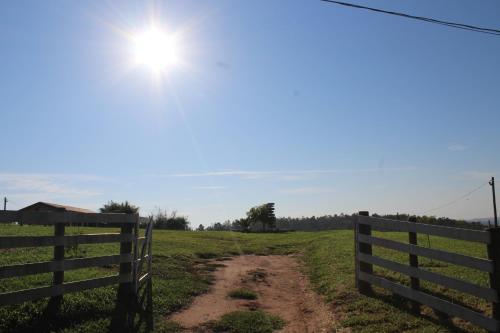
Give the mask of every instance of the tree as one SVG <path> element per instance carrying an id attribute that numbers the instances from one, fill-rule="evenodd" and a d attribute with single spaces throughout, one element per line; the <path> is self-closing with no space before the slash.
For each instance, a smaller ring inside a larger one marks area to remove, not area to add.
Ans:
<path id="1" fill-rule="evenodd" d="M 223 231 L 224 229 L 223 225 L 219 222 L 217 222 L 212 226 L 212 230 L 217 231 Z"/>
<path id="2" fill-rule="evenodd" d="M 189 221 L 187 216 L 177 215 L 176 210 L 169 214 L 166 210 L 163 211 L 159 209 L 157 214 L 154 217 L 153 222 L 153 226 L 158 229 L 181 230 L 189 230 Z"/>
<path id="3" fill-rule="evenodd" d="M 115 201 L 110 201 L 106 204 L 104 204 L 104 206 L 100 208 L 100 212 L 103 213 L 125 213 L 130 214 L 137 213 L 139 209 L 140 208 L 131 204 L 127 201 L 121 203 L 113 202 Z"/>
<path id="4" fill-rule="evenodd" d="M 251 225 L 259 222 L 262 223 L 262 229 L 264 232 L 267 228 L 271 229 L 275 228 L 276 224 L 276 219 L 274 211 L 274 203 L 269 203 L 258 206 L 252 207 L 247 213 L 247 219 Z"/>
<path id="5" fill-rule="evenodd" d="M 249 231 L 251 225 L 251 221 L 247 218 L 242 218 L 236 220 L 232 223 L 235 228 L 239 228 L 243 231 Z"/>
<path id="6" fill-rule="evenodd" d="M 197 231 L 204 231 L 205 229 L 203 225 L 204 224 L 200 224 L 197 229 Z"/>

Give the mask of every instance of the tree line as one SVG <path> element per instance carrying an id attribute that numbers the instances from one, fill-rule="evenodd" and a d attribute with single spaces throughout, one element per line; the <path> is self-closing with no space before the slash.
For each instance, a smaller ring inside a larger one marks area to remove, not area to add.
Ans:
<path id="1" fill-rule="evenodd" d="M 206 228 L 207 231 L 227 231 L 231 230 L 247 232 L 259 230 L 264 232 L 276 230 L 276 219 L 274 207 L 274 203 L 267 203 L 253 207 L 246 213 L 246 217 L 238 219 L 232 221 L 228 220 L 222 223 L 218 222 Z M 205 228 L 201 225 L 197 230 L 201 231 Z"/>
<path id="2" fill-rule="evenodd" d="M 277 217 L 274 226 L 275 230 L 286 231 L 314 231 L 344 229 L 351 229 L 353 226 L 358 213 L 348 214 L 343 213 L 339 214 L 305 217 Z M 416 217 L 418 223 L 422 223 L 439 225 L 453 227 L 481 230 L 488 227 L 480 222 L 473 222 L 445 217 L 440 217 L 423 215 Z M 204 229 L 215 231 L 244 230 L 241 219 L 237 219 L 232 221 L 228 220 L 224 222 L 217 222 Z M 370 216 L 395 220 L 406 221 L 413 215 L 407 214 L 375 214 Z M 260 230 L 250 226 L 249 231 L 253 231 Z"/>
<path id="3" fill-rule="evenodd" d="M 275 214 L 274 203 L 266 203 L 250 208 L 246 213 L 245 217 L 233 220 L 227 220 L 223 222 L 217 222 L 205 227 L 202 223 L 194 230 L 199 231 L 240 231 L 244 232 L 263 231 L 313 231 L 343 229 L 351 229 L 358 213 L 348 214 L 343 213 L 339 214 L 307 217 L 280 217 L 276 218 Z M 165 210 L 158 209 L 156 213 L 152 215 L 154 228 L 158 229 L 179 230 L 191 230 L 189 218 L 184 215 L 178 215 L 175 210 L 169 213 Z M 473 222 L 445 217 L 428 216 L 424 215 L 422 216 L 416 216 L 417 223 L 422 223 L 446 226 L 481 230 L 488 227 L 479 222 Z M 110 201 L 101 207 L 99 212 L 106 213 L 138 213 L 139 207 L 131 204 L 127 201 L 121 203 Z M 403 221 L 407 221 L 413 215 L 407 214 L 379 214 L 375 213 L 370 216 Z"/>
<path id="4" fill-rule="evenodd" d="M 153 228 L 159 229 L 178 230 L 190 230 L 190 223 L 188 217 L 183 215 L 178 215 L 175 210 L 169 213 L 167 210 L 158 209 L 156 213 L 151 216 L 153 219 Z M 111 201 L 100 208 L 100 213 L 138 213 L 139 207 L 131 204 L 127 201 L 120 203 Z"/>
<path id="5" fill-rule="evenodd" d="M 199 231 L 210 230 L 214 231 L 231 230 L 250 231 L 252 227 L 259 227 L 263 231 L 276 229 L 276 219 L 274 211 L 274 203 L 268 203 L 253 207 L 246 213 L 246 217 L 232 221 L 226 221 L 224 224 L 216 223 L 206 228 L 201 223 L 196 230 Z M 180 230 L 191 230 L 188 216 L 178 215 L 176 211 L 169 213 L 165 210 L 158 209 L 156 213 L 152 215 L 153 221 L 153 227 L 157 229 Z M 131 204 L 127 201 L 121 203 L 110 201 L 100 208 L 100 213 L 128 213 L 126 214 L 138 213 L 139 207 Z"/>
<path id="6" fill-rule="evenodd" d="M 265 230 L 284 231 L 318 231 L 323 230 L 346 229 L 352 228 L 355 215 L 339 214 L 331 215 L 305 217 L 277 217 L 274 222 L 266 226 Z M 242 231 L 265 231 L 262 227 L 261 223 L 257 222 L 249 225 L 247 219 L 236 219 L 232 221 L 230 220 L 215 223 L 204 229 L 211 231 L 227 231 L 231 230 Z"/>
<path id="7" fill-rule="evenodd" d="M 479 222 L 474 222 L 457 219 L 454 219 L 446 217 L 440 217 L 423 215 L 421 216 L 415 216 L 407 214 L 383 214 L 385 215 L 372 214 L 372 216 L 395 220 L 406 221 L 411 217 L 416 217 L 416 222 L 419 223 L 431 224 L 445 226 L 461 228 L 482 230 L 486 228 L 487 226 Z"/>

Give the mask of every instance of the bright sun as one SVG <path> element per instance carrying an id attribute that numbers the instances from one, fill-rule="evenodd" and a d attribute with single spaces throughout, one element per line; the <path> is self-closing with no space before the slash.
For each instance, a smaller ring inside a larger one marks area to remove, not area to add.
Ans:
<path id="1" fill-rule="evenodd" d="M 176 66 L 180 63 L 180 50 L 178 38 L 174 35 L 169 35 L 160 29 L 155 27 L 150 28 L 150 29 L 133 36 L 133 50 L 134 62 L 137 64 L 147 66 L 154 72 L 160 72 Z"/>

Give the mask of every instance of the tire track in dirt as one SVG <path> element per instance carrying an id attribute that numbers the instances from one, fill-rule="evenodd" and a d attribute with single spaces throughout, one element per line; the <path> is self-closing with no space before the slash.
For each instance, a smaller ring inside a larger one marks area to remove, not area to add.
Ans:
<path id="1" fill-rule="evenodd" d="M 309 333 L 330 332 L 334 323 L 334 315 L 322 298 L 311 290 L 308 280 L 300 271 L 300 267 L 295 256 L 275 255 L 266 256 L 244 255 L 217 262 L 223 264 L 214 273 L 215 280 L 212 289 L 207 293 L 196 298 L 190 307 L 172 315 L 168 319 L 179 323 L 189 331 L 194 332 L 206 322 L 219 319 L 224 314 L 238 310 L 259 309 L 280 316 L 286 323 L 285 327 L 278 332 L 295 333 Z M 246 300 L 232 299 L 227 296 L 228 292 L 238 288 L 247 288 L 257 292 L 258 296 L 257 300 Z"/>

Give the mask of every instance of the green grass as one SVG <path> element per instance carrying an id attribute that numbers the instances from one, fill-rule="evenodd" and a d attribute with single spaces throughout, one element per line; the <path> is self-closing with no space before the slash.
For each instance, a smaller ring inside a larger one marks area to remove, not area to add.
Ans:
<path id="1" fill-rule="evenodd" d="M 408 302 L 402 298 L 392 296 L 389 292 L 375 287 L 376 297 L 367 297 L 357 293 L 354 285 L 353 236 L 352 231 L 338 231 L 320 235 L 315 242 L 311 242 L 305 250 L 304 260 L 307 271 L 316 290 L 326 296 L 326 300 L 333 303 L 340 317 L 339 327 L 349 327 L 355 332 L 457 332 L 457 327 L 444 326 L 445 322 L 440 320 L 430 309 L 425 309 L 426 318 L 414 316 L 408 312 L 409 306 Z M 432 271 L 473 282 L 483 286 L 488 286 L 488 274 L 438 261 L 419 258 L 421 266 Z M 430 237 L 431 247 L 478 257 L 486 257 L 485 246 L 468 242 L 446 239 L 438 237 Z M 457 303 L 461 303 L 483 311 L 489 315 L 491 311 L 490 305 L 484 301 L 449 289 L 421 281 L 422 288 L 432 292 L 438 292 Z M 408 264 L 408 254 L 373 247 L 373 254 L 402 263 Z M 374 266 L 374 272 L 409 286 L 409 278 Z M 376 236 L 407 242 L 409 236 L 403 233 L 375 233 Z M 469 332 L 486 332 L 463 321 L 455 319 L 455 323 L 459 328 Z M 428 245 L 427 237 L 419 237 L 418 244 L 424 246 Z"/>
<path id="2" fill-rule="evenodd" d="M 276 330 L 281 329 L 285 324 L 283 320 L 277 316 L 271 315 L 258 309 L 257 311 L 236 311 L 223 315 L 221 319 L 210 325 L 214 332 L 246 333 L 271 333 Z"/>
<path id="3" fill-rule="evenodd" d="M 284 254 L 293 252 L 316 237 L 312 234 L 295 235 L 293 240 L 285 234 L 273 235 L 255 235 L 225 232 L 187 232 L 155 230 L 153 245 L 153 312 L 157 332 L 175 331 L 176 324 L 165 323 L 165 316 L 180 309 L 190 303 L 194 297 L 209 290 L 211 282 L 211 273 L 218 265 L 208 264 L 205 259 L 250 253 L 263 254 Z M 111 324 L 116 304 L 116 287 L 106 287 L 72 294 L 66 294 L 59 315 L 48 318 L 44 312 L 48 303 L 47 299 L 15 305 L 0 307 L 0 332 L 25 332 L 29 331 L 44 332 L 106 332 Z M 24 248 L 0 250 L 0 266 L 52 260 L 53 250 L 50 246 L 40 248 Z M 52 278 L 52 274 L 41 274 L 18 278 L 0 279 L 0 292 L 6 292 L 50 285 Z M 69 257 L 87 257 L 119 253 L 119 244 L 98 244 L 82 245 L 65 253 Z M 65 272 L 65 282 L 74 281 L 117 274 L 119 266 L 115 265 L 111 267 L 82 269 Z M 53 235 L 53 227 L 0 225 L 0 235 Z M 66 234 L 87 233 L 118 232 L 118 229 L 106 228 L 86 228 L 66 227 Z M 136 331 L 146 331 L 147 327 L 143 324 Z"/>
<path id="4" fill-rule="evenodd" d="M 426 310 L 427 318 L 414 317 L 407 310 L 407 301 L 376 288 L 377 297 L 368 297 L 357 294 L 354 286 L 353 231 L 300 232 L 267 234 L 220 232 L 188 232 L 155 230 L 153 245 L 153 310 L 156 332 L 178 332 L 178 326 L 163 319 L 169 314 L 189 304 L 195 296 L 205 292 L 210 288 L 212 271 L 219 265 L 207 262 L 208 259 L 243 254 L 277 254 L 302 253 L 304 271 L 310 278 L 314 288 L 333 304 L 338 319 L 337 328 L 349 327 L 355 332 L 454 332 L 456 328 L 444 326 L 430 310 Z M 108 287 L 65 295 L 61 311 L 56 318 L 47 319 L 44 310 L 47 304 L 47 300 L 0 307 L 0 332 L 106 332 L 111 324 L 116 303 L 116 287 Z M 0 250 L 0 266 L 21 263 L 51 260 L 54 250 L 49 247 Z M 488 275 L 442 262 L 420 259 L 420 264 L 427 269 L 454 277 L 471 281 L 488 287 Z M 486 257 L 485 247 L 473 243 L 430 237 L 431 247 L 479 257 Z M 21 278 L 0 280 L 0 293 L 51 284 L 52 274 L 40 274 Z M 476 298 L 441 287 L 422 282 L 422 287 L 432 292 L 439 292 L 452 300 L 481 310 L 488 314 L 492 311 L 490 305 Z M 118 253 L 118 244 L 81 245 L 66 252 L 67 257 L 87 257 Z M 117 274 L 118 266 L 84 269 L 65 272 L 65 282 Z M 0 235 L 53 235 L 52 227 L 0 225 Z M 409 255 L 374 247 L 374 254 L 407 264 Z M 118 229 L 69 228 L 66 233 L 81 233 L 114 232 Z M 376 268 L 375 272 L 405 284 L 409 283 L 408 278 Z M 406 242 L 408 235 L 401 233 L 377 233 L 381 237 L 394 239 Z M 468 332 L 484 332 L 476 327 L 462 321 L 455 321 L 460 328 Z M 420 245 L 427 246 L 427 237 L 418 238 Z M 139 325 L 137 331 L 142 332 L 147 330 L 145 323 Z"/>
<path id="5" fill-rule="evenodd" d="M 251 290 L 243 288 L 239 288 L 241 289 L 237 289 L 231 290 L 228 294 L 228 296 L 232 298 L 241 299 L 254 300 L 258 298 L 257 293 Z"/>

